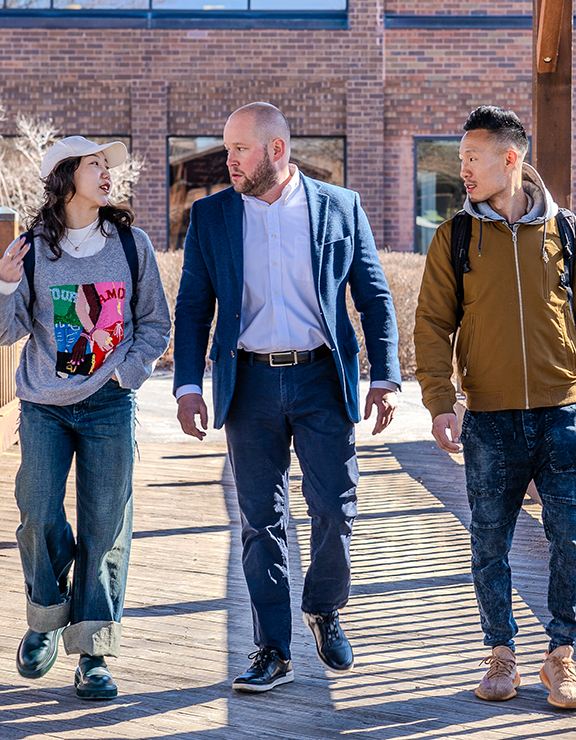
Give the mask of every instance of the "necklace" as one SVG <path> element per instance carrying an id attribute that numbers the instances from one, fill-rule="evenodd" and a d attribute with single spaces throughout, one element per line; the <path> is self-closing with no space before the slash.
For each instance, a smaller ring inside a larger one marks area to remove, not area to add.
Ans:
<path id="1" fill-rule="evenodd" d="M 76 246 L 69 237 L 67 232 L 64 236 L 77 253 L 80 247 L 84 242 L 94 231 L 94 223 L 89 226 L 87 232 L 81 240 Z"/>

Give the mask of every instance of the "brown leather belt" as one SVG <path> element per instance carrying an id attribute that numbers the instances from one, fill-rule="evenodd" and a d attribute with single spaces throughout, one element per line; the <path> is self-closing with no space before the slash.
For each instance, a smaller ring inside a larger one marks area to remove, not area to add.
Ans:
<path id="1" fill-rule="evenodd" d="M 267 364 L 273 367 L 283 367 L 309 363 L 329 356 L 333 353 L 327 345 L 322 345 L 310 351 L 287 351 L 264 354 L 249 352 L 243 349 L 238 349 L 238 359 L 246 361 L 250 361 Z"/>

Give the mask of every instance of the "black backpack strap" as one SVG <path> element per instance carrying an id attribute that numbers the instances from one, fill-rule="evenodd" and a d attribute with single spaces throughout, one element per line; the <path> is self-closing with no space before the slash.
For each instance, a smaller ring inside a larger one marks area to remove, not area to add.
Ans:
<path id="1" fill-rule="evenodd" d="M 138 299 L 138 282 L 139 264 L 138 255 L 133 234 L 131 229 L 118 226 L 118 231 L 129 267 L 131 275 L 132 285 L 132 292 L 130 302 L 130 307 L 134 318 L 135 307 Z"/>
<path id="2" fill-rule="evenodd" d="M 23 259 L 23 265 L 29 289 L 29 303 L 27 308 L 31 318 L 33 315 L 33 307 L 36 297 L 34 283 L 35 255 L 34 240 L 34 232 L 31 230 L 22 235 L 30 246 L 29 250 Z"/>
<path id="3" fill-rule="evenodd" d="M 574 296 L 573 285 L 574 267 L 576 236 L 576 219 L 573 212 L 564 208 L 560 208 L 556 218 L 559 230 L 563 248 L 564 262 L 564 270 L 560 279 L 561 284 L 566 291 L 572 314 L 574 317 Z"/>
<path id="4" fill-rule="evenodd" d="M 472 217 L 462 209 L 452 218 L 451 233 L 451 258 L 456 281 L 456 294 L 457 302 L 456 323 L 453 336 L 452 345 L 454 347 L 457 330 L 462 320 L 463 314 L 463 310 L 462 306 L 464 297 L 464 291 L 463 278 L 464 274 L 470 271 L 469 260 L 468 255 L 472 229 Z"/>

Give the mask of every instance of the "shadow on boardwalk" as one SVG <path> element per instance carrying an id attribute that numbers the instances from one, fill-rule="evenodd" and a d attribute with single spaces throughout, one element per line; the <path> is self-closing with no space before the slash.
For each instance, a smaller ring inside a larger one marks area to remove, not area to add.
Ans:
<path id="1" fill-rule="evenodd" d="M 474 698 L 473 690 L 484 670 L 477 665 L 485 655 L 469 572 L 468 518 L 461 462 L 437 450 L 433 442 L 361 443 L 358 448 L 361 470 L 360 513 L 354 530 L 352 595 L 342 620 L 356 652 L 355 670 L 343 677 L 330 676 L 317 661 L 312 638 L 303 626 L 298 606 L 308 551 L 309 524 L 300 492 L 300 472 L 295 461 L 291 481 L 290 549 L 294 603 L 293 657 L 296 681 L 259 697 L 231 691 L 230 680 L 246 667 L 252 646 L 249 605 L 241 569 L 238 511 L 223 444 L 141 444 L 136 471 L 136 513 L 132 563 L 125 611 L 123 655 L 110 663 L 122 693 L 114 703 L 78 702 L 72 692 L 74 657 L 61 655 L 49 675 L 35 682 L 21 679 L 14 670 L 14 655 L 25 626 L 19 559 L 14 540 L 17 516 L 11 490 L 18 461 L 17 447 L 1 457 L 0 504 L 6 515 L 0 526 L 1 643 L 0 648 L 0 740 L 156 738 L 230 740 L 286 738 L 292 740 L 420 738 L 493 740 L 573 737 L 576 715 L 551 708 L 537 676 L 546 643 L 544 635 L 547 547 L 532 504 L 520 516 L 513 558 L 516 615 L 521 628 L 517 646 L 523 682 L 514 701 L 493 705 Z"/>

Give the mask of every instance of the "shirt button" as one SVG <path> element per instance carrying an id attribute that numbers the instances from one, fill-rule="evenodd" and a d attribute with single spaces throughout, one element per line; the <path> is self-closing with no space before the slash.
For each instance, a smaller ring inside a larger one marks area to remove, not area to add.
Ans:
<path id="1" fill-rule="evenodd" d="M 277 266 L 277 262 L 275 261 L 271 264 L 273 264 L 273 266 Z"/>
<path id="2" fill-rule="evenodd" d="M 278 295 L 278 291 L 274 291 L 274 294 L 277 295 Z"/>
<path id="3" fill-rule="evenodd" d="M 274 233 L 270 235 L 273 237 L 271 238 L 275 238 L 278 236 Z"/>

